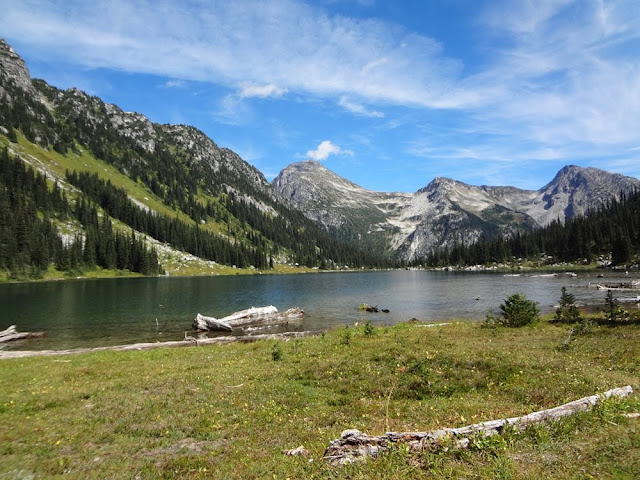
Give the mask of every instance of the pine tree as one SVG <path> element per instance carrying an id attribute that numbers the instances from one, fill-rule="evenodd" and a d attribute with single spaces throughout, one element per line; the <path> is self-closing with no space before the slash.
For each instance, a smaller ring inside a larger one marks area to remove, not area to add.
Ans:
<path id="1" fill-rule="evenodd" d="M 565 322 L 572 323 L 581 320 L 581 315 L 575 303 L 575 296 L 567 291 L 566 287 L 564 285 L 561 290 L 561 295 L 559 308 L 556 310 L 554 320 L 557 322 Z"/>

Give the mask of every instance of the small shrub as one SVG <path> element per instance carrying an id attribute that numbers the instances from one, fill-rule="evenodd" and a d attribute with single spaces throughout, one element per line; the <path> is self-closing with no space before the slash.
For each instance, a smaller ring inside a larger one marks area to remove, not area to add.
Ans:
<path id="1" fill-rule="evenodd" d="M 573 323 L 581 320 L 581 315 L 575 303 L 575 298 L 573 294 L 567 292 L 566 286 L 563 286 L 561 290 L 561 295 L 559 308 L 555 311 L 555 316 L 553 321 L 564 323 Z"/>
<path id="2" fill-rule="evenodd" d="M 568 336 L 560 346 L 560 350 L 568 350 L 570 347 L 573 341 L 577 336 L 589 334 L 594 324 L 593 320 L 589 318 L 580 318 L 570 330 Z"/>
<path id="3" fill-rule="evenodd" d="M 580 318 L 580 319 L 573 328 L 576 335 L 583 335 L 591 333 L 594 323 L 593 319 L 589 318 Z"/>
<path id="4" fill-rule="evenodd" d="M 500 319 L 500 323 L 505 326 L 512 327 L 519 327 L 530 324 L 540 319 L 540 312 L 537 306 L 537 303 L 530 300 L 522 293 L 516 293 L 508 297 L 500 307 L 502 311 L 502 319 Z"/>
<path id="5" fill-rule="evenodd" d="M 364 327 L 364 335 L 367 336 L 372 336 L 374 332 L 374 328 L 371 322 L 369 321 L 367 321 Z"/>
<path id="6" fill-rule="evenodd" d="M 480 327 L 485 328 L 494 329 L 501 324 L 501 322 L 500 318 L 496 317 L 492 310 L 491 312 L 487 313 L 485 319 L 481 322 Z"/>
<path id="7" fill-rule="evenodd" d="M 346 346 L 350 345 L 352 336 L 351 332 L 347 327 L 344 331 L 341 337 L 340 343 Z"/>
<path id="8" fill-rule="evenodd" d="M 271 352 L 272 360 L 275 361 L 280 361 L 282 358 L 283 354 L 281 346 L 277 343 L 275 344 L 274 344 Z"/>
<path id="9" fill-rule="evenodd" d="M 629 313 L 621 307 L 618 299 L 613 296 L 612 290 L 608 290 L 605 299 L 604 316 L 606 321 L 612 323 L 624 322 L 629 319 Z"/>

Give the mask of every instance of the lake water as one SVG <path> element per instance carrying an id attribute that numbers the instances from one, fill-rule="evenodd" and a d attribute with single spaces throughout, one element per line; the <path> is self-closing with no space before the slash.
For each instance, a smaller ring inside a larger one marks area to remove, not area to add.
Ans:
<path id="1" fill-rule="evenodd" d="M 499 305 L 512 293 L 521 292 L 538 303 L 542 312 L 550 312 L 559 300 L 562 286 L 566 286 L 580 304 L 603 306 L 605 292 L 593 287 L 597 283 L 638 281 L 639 272 L 600 272 L 580 273 L 576 278 L 561 272 L 555 277 L 526 274 L 511 276 L 494 273 L 411 271 L 366 272 L 212 277 L 178 277 L 80 280 L 0 285 L 0 330 L 15 324 L 19 331 L 47 331 L 46 337 L 4 345 L 8 349 L 58 349 L 182 339 L 185 331 L 190 331 L 193 318 L 199 313 L 219 318 L 235 311 L 257 306 L 275 305 L 280 311 L 297 306 L 309 314 L 300 324 L 287 326 L 288 330 L 319 330 L 347 324 L 370 321 L 375 325 L 391 324 L 415 318 L 422 321 L 437 322 L 455 318 L 482 320 L 490 310 L 499 313 Z M 370 313 L 357 310 L 361 302 L 389 309 L 390 313 Z M 640 290 L 614 292 L 620 300 L 635 298 Z M 254 333 L 282 331 L 282 327 Z M 637 309 L 637 303 L 629 303 L 626 308 Z M 604 274 L 606 278 L 597 278 L 597 274 Z M 238 328 L 237 334 L 247 334 Z"/>

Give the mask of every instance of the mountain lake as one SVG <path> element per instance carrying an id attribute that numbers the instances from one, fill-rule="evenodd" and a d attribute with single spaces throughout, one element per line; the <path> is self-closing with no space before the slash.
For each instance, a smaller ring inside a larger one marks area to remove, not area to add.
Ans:
<path id="1" fill-rule="evenodd" d="M 454 319 L 483 320 L 491 310 L 498 316 L 500 304 L 511 294 L 521 292 L 538 303 L 543 314 L 553 312 L 560 298 L 562 285 L 575 296 L 577 302 L 600 310 L 604 305 L 605 291 L 596 288 L 597 284 L 640 282 L 639 271 L 593 271 L 575 274 L 560 271 L 555 275 L 531 272 L 516 274 L 481 272 L 412 271 L 403 270 L 279 275 L 196 277 L 158 277 L 93 280 L 85 279 L 28 283 L 9 283 L 0 285 L 0 330 L 16 324 L 18 331 L 45 331 L 47 336 L 2 345 L 2 348 L 30 350 L 90 347 L 183 339 L 185 332 L 191 334 L 192 323 L 197 313 L 219 318 L 246 308 L 273 305 L 281 311 L 298 306 L 308 314 L 302 321 L 285 326 L 248 330 L 234 329 L 234 334 L 274 333 L 290 330 L 319 330 L 369 321 L 377 326 L 415 319 L 425 322 L 442 322 Z M 614 294 L 630 310 L 640 308 L 636 300 L 639 289 L 615 290 Z M 389 309 L 389 313 L 371 313 L 357 309 L 363 303 Z"/>

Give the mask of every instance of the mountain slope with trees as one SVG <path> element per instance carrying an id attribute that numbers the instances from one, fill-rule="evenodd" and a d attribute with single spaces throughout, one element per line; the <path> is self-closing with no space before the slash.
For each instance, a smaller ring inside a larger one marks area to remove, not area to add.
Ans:
<path id="1" fill-rule="evenodd" d="M 76 212 L 84 204 L 104 220 L 113 220 L 120 232 L 166 244 L 170 248 L 221 264 L 243 268 L 268 269 L 279 262 L 311 267 L 332 268 L 338 266 L 361 267 L 388 266 L 389 262 L 332 237 L 329 233 L 277 196 L 262 174 L 230 150 L 219 147 L 201 131 L 189 126 L 154 124 L 141 114 L 127 112 L 76 89 L 60 90 L 41 80 L 31 80 L 25 63 L 4 41 L 0 40 L 0 146 L 5 145 L 7 155 L 18 157 L 46 175 L 48 187 L 68 192 L 69 210 Z M 65 217 L 58 220 L 58 230 L 64 222 L 79 221 L 76 240 L 92 247 L 94 222 L 85 223 L 76 218 Z M 47 208 L 31 198 L 37 216 L 47 217 Z M 51 261 L 61 269 L 64 265 Z"/>
<path id="2" fill-rule="evenodd" d="M 546 226 L 535 229 L 530 232 L 517 233 L 507 238 L 500 237 L 491 239 L 484 237 L 478 241 L 468 245 L 459 243 L 450 248 L 437 249 L 429 255 L 415 260 L 414 265 L 424 265 L 432 267 L 442 267 L 452 265 L 464 266 L 485 264 L 516 264 L 527 261 L 539 264 L 567 262 L 574 263 L 591 263 L 598 259 L 603 263 L 610 264 L 615 266 L 631 264 L 640 260 L 640 188 L 630 193 L 621 193 L 619 198 L 613 198 L 603 206 L 583 216 L 567 218 L 564 222 L 557 220 Z"/>
<path id="3" fill-rule="evenodd" d="M 147 247 L 146 243 L 132 232 L 130 235 L 114 230 L 111 220 L 105 216 L 100 219 L 96 208 L 86 195 L 77 196 L 76 201 L 72 204 L 56 182 L 51 189 L 43 175 L 27 166 L 17 157 L 10 156 L 6 147 L 0 151 L 0 269 L 8 270 L 13 277 L 39 277 L 53 265 L 60 271 L 75 271 L 97 267 L 126 270 L 147 275 L 163 273 L 155 249 Z M 84 235 L 77 234 L 65 242 L 59 233 L 56 223 L 70 221 L 82 227 Z"/>
<path id="4" fill-rule="evenodd" d="M 548 245 L 526 246 L 525 253 L 501 247 L 511 239 L 518 242 L 539 226 L 561 230 L 565 220 L 577 219 L 623 193 L 628 195 L 640 186 L 639 180 L 590 168 L 564 167 L 549 184 L 534 192 L 508 187 L 478 187 L 439 177 L 414 194 L 370 192 L 334 174 L 316 162 L 303 162 L 286 167 L 271 185 L 260 172 L 229 149 L 219 147 L 201 131 L 191 126 L 153 124 L 143 114 L 127 112 L 76 89 L 60 90 L 41 80 L 32 80 L 24 61 L 0 38 L 0 145 L 6 158 L 19 159 L 41 174 L 49 191 L 64 195 L 69 213 L 58 212 L 27 194 L 17 205 L 9 178 L 2 191 L 5 213 L 0 238 L 14 239 L 16 222 L 36 226 L 36 217 L 60 236 L 47 247 L 47 261 L 35 258 L 35 243 L 19 242 L 19 261 L 0 264 L 11 276 L 42 275 L 46 264 L 70 273 L 95 266 L 145 272 L 182 272 L 183 260 L 200 258 L 210 274 L 234 267 L 263 270 L 283 268 L 285 264 L 310 268 L 383 267 L 423 263 L 435 265 L 507 258 L 550 251 Z M 141 243 L 150 256 L 143 266 L 129 260 L 113 261 L 112 247 L 98 247 L 102 229 Z M 590 244 L 591 251 L 573 246 L 564 248 L 590 259 L 600 239 L 582 241 L 577 245 Z M 624 231 L 614 250 L 626 258 L 629 248 Z M 69 261 L 55 257 L 75 243 L 76 249 Z M 16 242 L 7 240 L 0 247 L 16 257 Z M 28 207 L 30 218 L 17 215 Z M 547 254 L 564 259 L 557 251 Z"/>

